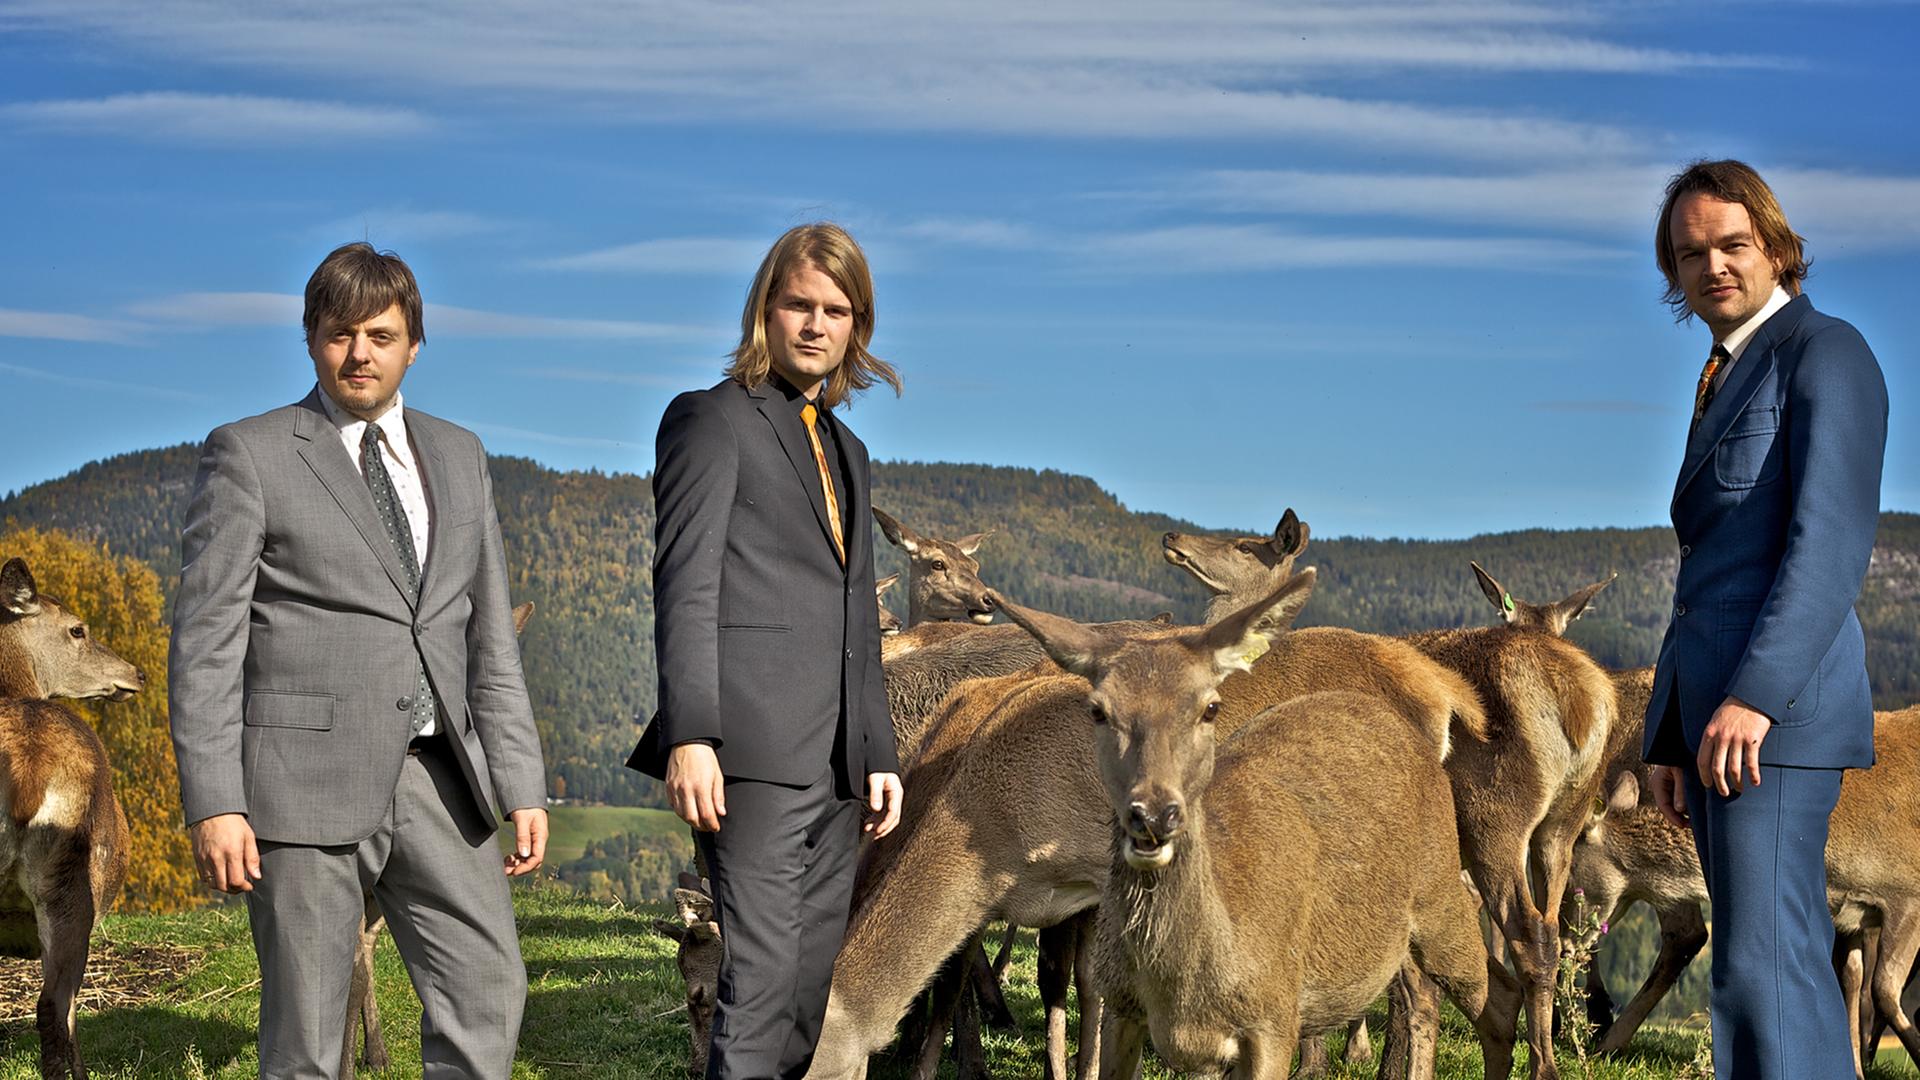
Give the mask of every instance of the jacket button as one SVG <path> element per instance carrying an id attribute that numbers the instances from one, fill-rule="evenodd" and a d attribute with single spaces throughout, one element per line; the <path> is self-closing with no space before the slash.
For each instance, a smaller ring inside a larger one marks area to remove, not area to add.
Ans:
<path id="1" fill-rule="evenodd" d="M 1683 604 L 1677 604 L 1675 610 L 1676 617 L 1684 617 L 1687 613 L 1687 607 Z"/>
<path id="2" fill-rule="evenodd" d="M 1692 551 L 1691 547 L 1688 545 L 1682 545 L 1679 550 L 1679 554 L 1682 559 L 1688 558 Z"/>
<path id="3" fill-rule="evenodd" d="M 1789 699 L 1786 704 L 1786 707 L 1790 710 L 1794 708 L 1795 703 L 1795 699 Z"/>
<path id="4" fill-rule="evenodd" d="M 395 702 L 396 709 L 400 711 L 410 711 L 413 705 L 413 701 L 411 697 L 402 697 Z"/>
<path id="5" fill-rule="evenodd" d="M 846 649 L 844 653 L 846 660 L 853 660 L 853 651 L 850 649 Z"/>

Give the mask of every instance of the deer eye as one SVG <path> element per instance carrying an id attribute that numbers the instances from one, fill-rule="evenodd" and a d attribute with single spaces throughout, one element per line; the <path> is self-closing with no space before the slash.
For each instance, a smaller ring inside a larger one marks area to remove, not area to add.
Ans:
<path id="1" fill-rule="evenodd" d="M 948 568 L 947 562 L 937 559 L 932 562 L 932 569 L 937 572 L 945 572 Z"/>
<path id="2" fill-rule="evenodd" d="M 75 639 L 82 640 L 86 639 L 87 633 L 85 625 L 77 625 L 69 628 L 69 635 Z"/>
<path id="3" fill-rule="evenodd" d="M 1214 701 L 1208 704 L 1203 711 L 1202 721 L 1208 723 L 1212 723 L 1216 721 L 1220 710 L 1220 702 Z"/>
<path id="4" fill-rule="evenodd" d="M 1252 555 L 1254 552 L 1252 545 L 1244 541 L 1236 544 L 1237 549 L 1244 554 Z"/>
<path id="5" fill-rule="evenodd" d="M 1103 725 L 1108 723 L 1108 716 L 1105 710 L 1098 704 L 1094 703 L 1090 703 L 1089 708 L 1091 719 L 1097 725 Z"/>

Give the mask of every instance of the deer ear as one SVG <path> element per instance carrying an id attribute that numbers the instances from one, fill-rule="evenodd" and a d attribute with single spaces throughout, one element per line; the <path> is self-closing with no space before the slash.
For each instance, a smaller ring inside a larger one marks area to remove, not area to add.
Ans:
<path id="1" fill-rule="evenodd" d="M 1584 587 L 1554 605 L 1555 611 L 1555 623 L 1563 627 L 1568 623 L 1581 617 L 1593 598 L 1617 578 L 1617 572 L 1604 580 Z"/>
<path id="2" fill-rule="evenodd" d="M 1502 619 L 1510 622 L 1516 609 L 1515 602 L 1500 583 L 1475 562 L 1470 561 L 1470 565 L 1483 592 L 1489 601 L 1501 614 Z"/>
<path id="3" fill-rule="evenodd" d="M 876 597 L 882 595 L 898 581 L 899 575 L 900 574 L 896 573 L 877 580 L 875 584 Z"/>
<path id="4" fill-rule="evenodd" d="M 1287 508 L 1275 529 L 1274 542 L 1276 548 L 1282 557 L 1296 557 L 1304 551 L 1308 539 L 1309 529 L 1307 524 L 1299 519 L 1292 508 Z"/>
<path id="5" fill-rule="evenodd" d="M 1640 787 L 1637 775 L 1631 770 L 1625 770 L 1616 779 L 1605 802 L 1605 811 L 1625 814 L 1637 806 L 1640 793 Z"/>
<path id="6" fill-rule="evenodd" d="M 40 609 L 36 584 L 24 560 L 15 556 L 0 567 L 0 609 L 13 615 L 23 617 L 37 614 Z"/>
<path id="7" fill-rule="evenodd" d="M 1013 604 L 991 589 L 987 594 L 997 609 L 1032 635 L 1053 660 L 1070 673 L 1091 679 L 1100 658 L 1106 651 L 1107 641 L 1094 630 L 1070 619 Z"/>
<path id="8" fill-rule="evenodd" d="M 512 623 L 516 636 L 522 634 L 535 609 L 535 604 L 530 600 L 514 607 L 511 612 Z"/>
<path id="9" fill-rule="evenodd" d="M 962 554 L 972 556 L 984 540 L 994 534 L 997 530 L 989 529 L 982 532 L 970 535 L 954 541 L 955 545 Z"/>
<path id="10" fill-rule="evenodd" d="M 919 548 L 919 538 L 912 532 L 887 513 L 877 507 L 873 507 L 872 512 L 884 535 L 891 543 L 910 554 L 916 554 Z"/>
<path id="11" fill-rule="evenodd" d="M 1235 612 L 1202 632 L 1201 647 L 1212 654 L 1217 670 L 1223 673 L 1248 669 L 1280 638 L 1284 636 L 1310 596 L 1317 578 L 1316 570 L 1310 567 L 1293 575 L 1269 596 Z"/>

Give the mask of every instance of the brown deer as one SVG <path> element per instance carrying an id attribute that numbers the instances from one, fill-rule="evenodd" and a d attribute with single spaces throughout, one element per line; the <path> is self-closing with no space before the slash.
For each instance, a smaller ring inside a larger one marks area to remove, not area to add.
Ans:
<path id="1" fill-rule="evenodd" d="M 979 565 L 973 556 L 992 529 L 950 541 L 918 534 L 875 506 L 872 512 L 886 538 L 908 555 L 909 563 L 908 576 L 909 628 L 930 621 L 967 620 L 983 625 L 992 621 L 993 609 L 986 587 L 978 577 Z"/>
<path id="2" fill-rule="evenodd" d="M 709 887 L 705 879 L 683 871 L 679 876 L 679 886 L 673 891 L 676 919 L 654 919 L 654 929 L 677 942 L 677 966 L 685 986 L 691 1052 L 687 1072 L 690 1077 L 700 1077 L 706 1074 L 713 1017 L 717 1000 L 719 972 L 723 954 L 722 940 Z"/>
<path id="3" fill-rule="evenodd" d="M 369 1068 L 378 1071 L 388 1069 L 391 1059 L 384 1042 L 377 997 L 374 991 L 374 956 L 379 938 L 385 927 L 384 917 L 373 894 L 365 894 L 363 915 L 358 929 L 353 968 L 351 976 L 339 1076 L 353 1077 L 356 1043 L 363 1047 L 358 1060 Z M 522 634 L 536 606 L 530 600 L 515 607 L 510 612 L 515 635 Z"/>
<path id="4" fill-rule="evenodd" d="M 112 785 L 112 771 L 102 742 L 90 726 L 51 698 L 123 700 L 144 688 L 144 674 L 93 638 L 85 622 L 55 599 L 40 594 L 26 562 L 14 557 L 0 566 L 0 955 L 42 959 L 43 984 L 35 1012 L 41 1050 L 40 1071 L 44 1080 L 85 1080 L 88 1074 L 74 1034 L 77 995 L 83 981 L 92 931 L 118 896 L 127 872 L 127 825 Z"/>
<path id="5" fill-rule="evenodd" d="M 810 1076 L 855 1076 L 870 1053 L 886 1046 L 909 1003 L 948 957 L 993 918 L 1028 926 L 1056 926 L 1096 906 L 1111 857 L 1105 803 L 1085 714 L 1086 683 L 1070 677 L 1021 674 L 965 682 L 948 695 L 904 781 L 913 792 L 898 830 L 869 851 Z M 1220 732 L 1229 733 L 1269 705 L 1321 690 L 1360 690 L 1388 699 L 1399 719 L 1430 744 L 1436 759 L 1448 743 L 1450 725 L 1479 738 L 1486 722 L 1467 682 L 1401 641 L 1332 628 L 1288 632 L 1248 673 L 1230 675 L 1221 685 Z M 1081 1076 L 1088 1075 L 1094 1038 L 1083 1027 L 1090 1013 L 1083 996 Z M 1049 1076 L 1065 1076 L 1064 1047 L 1056 1057 L 1049 1039 Z M 1151 624 L 1140 632 L 1168 631 Z"/>
<path id="6" fill-rule="evenodd" d="M 886 593 L 899 579 L 900 574 L 896 573 L 877 580 L 875 589 L 879 630 L 884 639 L 893 637 L 902 632 L 903 624 L 899 616 L 886 606 L 884 598 Z"/>
<path id="7" fill-rule="evenodd" d="M 1491 961 L 1480 939 L 1475 905 L 1459 877 L 1450 793 L 1438 745 L 1381 699 L 1350 692 L 1316 693 L 1267 708 L 1228 737 L 1218 734 L 1224 677 L 1250 668 L 1286 631 L 1314 587 L 1310 568 L 1265 598 L 1208 626 L 1113 635 L 1002 600 L 1002 611 L 1038 638 L 1056 663 L 1081 679 L 1055 679 L 1090 727 L 1107 806 L 1089 816 L 1108 828 L 1113 855 L 1098 911 L 1095 966 L 1108 1001 L 1100 1075 L 1134 1077 L 1149 1032 L 1162 1059 L 1178 1070 L 1275 1079 L 1287 1076 L 1301 1031 L 1322 1030 L 1362 1012 L 1400 972 L 1406 958 L 1449 993 L 1480 1034 L 1488 1075 L 1503 1076 L 1510 1067 L 1519 987 Z M 1413 1054 L 1413 1076 L 1432 1077 L 1431 1031 L 1424 1051 Z"/>
<path id="8" fill-rule="evenodd" d="M 1305 549 L 1310 531 L 1290 507 L 1285 510 L 1271 537 L 1220 537 L 1167 532 L 1163 539 L 1163 553 L 1168 563 L 1189 573 L 1212 594 L 1204 621 L 1209 625 L 1271 592 L 1290 577 L 1294 562 Z"/>

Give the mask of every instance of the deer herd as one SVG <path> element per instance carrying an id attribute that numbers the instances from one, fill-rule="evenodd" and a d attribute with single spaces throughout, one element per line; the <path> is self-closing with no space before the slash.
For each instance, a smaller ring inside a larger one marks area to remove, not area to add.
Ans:
<path id="1" fill-rule="evenodd" d="M 1564 903 L 1575 892 L 1607 919 L 1644 900 L 1660 921 L 1660 953 L 1645 983 L 1621 1010 L 1590 970 L 1587 1007 L 1601 1053 L 1620 1051 L 1708 939 L 1705 889 L 1691 837 L 1654 810 L 1639 750 L 1651 670 L 1606 671 L 1562 635 L 1611 578 L 1549 605 L 1517 599 L 1476 563 L 1471 567 L 1500 624 L 1387 637 L 1328 627 L 1292 628 L 1315 588 L 1316 571 L 1294 569 L 1310 530 L 1290 509 L 1270 537 L 1164 536 L 1163 556 L 1212 594 L 1201 626 L 1155 620 L 1087 625 L 1020 605 L 984 585 L 975 555 L 989 532 L 950 541 L 918 533 L 876 508 L 881 532 L 908 557 L 906 625 L 883 603 L 895 577 L 878 582 L 887 691 L 909 798 L 899 829 L 866 849 L 810 1077 L 862 1077 L 871 1055 L 898 1041 L 917 1078 L 935 1074 L 950 1029 L 962 1076 L 985 1074 L 978 1023 L 1006 1014 L 984 938 L 990 923 L 1037 929 L 1047 1080 L 1137 1077 L 1146 1045 L 1175 1070 L 1274 1078 L 1325 1073 L 1325 1034 L 1346 1027 L 1349 1062 L 1372 1056 L 1363 1014 L 1385 992 L 1390 1004 L 1380 1075 L 1432 1078 L 1443 996 L 1472 1024 L 1490 1078 L 1510 1076 L 1524 1014 L 1529 1078 L 1552 1080 L 1555 991 L 1562 957 L 1592 925 L 1570 922 Z M 0 955 L 40 956 L 45 980 L 37 1011 L 43 1076 L 85 1080 L 72 1022 L 91 932 L 126 876 L 126 829 L 100 738 L 54 698 L 126 698 L 144 676 L 91 637 L 80 618 L 38 590 L 17 558 L 0 568 Z M 1907 987 L 1920 939 L 1920 706 L 1876 716 L 1877 768 L 1848 772 L 1827 847 L 1837 977 L 1855 1021 L 1857 1071 L 1888 1026 L 1919 1061 L 1920 1037 Z M 695 1075 L 702 1073 L 724 942 L 699 878 L 683 874 L 674 917 L 655 924 L 678 941 Z M 370 905 L 343 1059 L 363 1024 L 372 1058 L 379 1020 L 367 993 L 378 911 Z M 1069 989 L 1079 998 L 1078 1054 L 1068 1052 Z"/>

